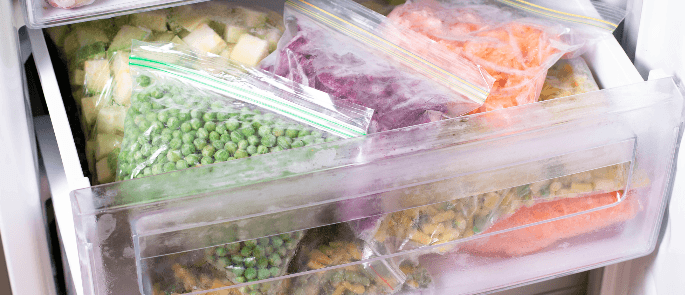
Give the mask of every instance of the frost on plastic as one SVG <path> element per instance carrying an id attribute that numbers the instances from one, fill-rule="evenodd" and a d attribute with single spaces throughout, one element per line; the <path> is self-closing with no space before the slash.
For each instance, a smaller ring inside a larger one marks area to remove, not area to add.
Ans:
<path id="1" fill-rule="evenodd" d="M 493 81 L 491 77 L 477 66 L 447 49 L 417 54 L 416 48 L 435 43 L 424 36 L 394 27 L 382 16 L 352 1 L 288 1 L 285 8 L 286 30 L 279 44 L 279 48 L 262 62 L 262 67 L 278 75 L 331 94 L 336 100 L 352 102 L 374 109 L 375 113 L 369 132 L 378 132 L 400 128 L 462 115 L 479 107 L 487 96 Z"/>
<path id="2" fill-rule="evenodd" d="M 546 78 L 540 96 L 541 101 L 595 91 L 599 91 L 599 87 L 594 79 L 592 74 L 588 66 L 582 57 L 577 57 L 570 59 L 564 59 L 560 60 L 548 70 Z"/>
<path id="3" fill-rule="evenodd" d="M 130 60 L 131 76 L 135 81 L 132 93 L 131 107 L 126 114 L 125 133 L 119 158 L 118 179 L 126 179 L 158 174 L 191 167 L 216 163 L 331 141 L 365 135 L 372 115 L 372 110 L 347 103 L 333 103 L 324 95 L 311 96 L 313 91 L 265 72 L 232 62 L 224 58 L 170 43 L 153 44 L 135 41 Z"/>
<path id="4" fill-rule="evenodd" d="M 487 102 L 475 112 L 482 112 L 536 102 L 541 91 L 547 70 L 562 56 L 571 57 L 581 54 L 584 48 L 599 39 L 613 37 L 611 33 L 625 15 L 625 11 L 595 2 L 590 2 L 584 7 L 576 2 L 540 0 L 529 1 L 513 0 L 478 0 L 474 1 L 458 0 L 450 1 L 414 0 L 394 9 L 388 18 L 401 27 L 418 32 L 453 50 L 462 54 L 470 60 L 484 67 L 496 80 Z"/>

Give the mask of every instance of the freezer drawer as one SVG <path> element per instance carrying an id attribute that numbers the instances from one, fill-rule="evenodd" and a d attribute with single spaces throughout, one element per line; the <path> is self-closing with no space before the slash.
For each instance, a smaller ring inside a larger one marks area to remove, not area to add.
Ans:
<path id="1" fill-rule="evenodd" d="M 350 291 L 365 287 L 370 294 L 388 294 L 401 289 L 407 294 L 415 291 L 405 282 L 413 278 L 417 284 L 429 284 L 437 294 L 472 293 L 496 290 L 542 278 L 581 271 L 645 255 L 652 252 L 673 176 L 673 162 L 682 123 L 683 98 L 671 79 L 662 79 L 519 107 L 294 150 L 77 190 L 71 196 L 86 294 L 153 294 L 234 288 L 309 294 L 311 286 L 332 286 L 318 292 L 331 292 L 344 281 Z M 417 279 L 406 264 L 418 263 L 424 276 Z M 333 232 L 341 240 L 329 240 Z M 343 246 L 347 254 L 335 254 Z"/>

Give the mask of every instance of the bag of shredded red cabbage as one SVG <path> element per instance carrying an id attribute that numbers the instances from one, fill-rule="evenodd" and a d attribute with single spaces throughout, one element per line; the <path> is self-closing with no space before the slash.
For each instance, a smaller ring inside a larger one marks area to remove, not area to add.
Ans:
<path id="1" fill-rule="evenodd" d="M 614 38 L 611 34 L 625 15 L 625 11 L 596 1 L 518 0 L 449 0 L 445 1 L 427 0 L 412 0 L 395 8 L 388 18 L 401 27 L 413 30 L 430 38 L 484 67 L 496 80 L 490 95 L 484 105 L 474 113 L 487 111 L 536 102 L 546 76 L 547 69 L 563 56 L 574 57 L 582 53 L 584 48 L 603 38 Z"/>
<path id="2" fill-rule="evenodd" d="M 129 63 L 133 83 L 130 107 L 124 121 L 124 135 L 118 159 L 117 179 L 138 178 L 191 167 L 228 161 L 346 138 L 365 135 L 373 110 L 345 102 L 332 102 L 327 94 L 295 84 L 291 81 L 264 71 L 240 64 L 219 56 L 173 43 L 147 43 L 134 40 Z"/>
<path id="3" fill-rule="evenodd" d="M 262 68 L 289 79 L 331 94 L 335 100 L 352 102 L 375 110 L 369 133 L 395 129 L 462 115 L 480 107 L 489 93 L 493 80 L 488 74 L 475 64 L 421 35 L 392 25 L 385 17 L 353 1 L 296 0 L 286 2 L 284 14 L 286 31 L 279 42 L 277 50 L 261 62 Z M 415 47 L 432 47 L 431 51 L 418 54 L 414 50 L 400 44 L 411 44 Z"/>

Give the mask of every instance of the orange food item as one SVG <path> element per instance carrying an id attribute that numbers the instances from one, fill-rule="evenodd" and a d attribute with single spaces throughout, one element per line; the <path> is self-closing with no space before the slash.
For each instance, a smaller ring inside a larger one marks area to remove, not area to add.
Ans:
<path id="1" fill-rule="evenodd" d="M 617 205 L 604 209 L 571 217 L 527 227 L 467 243 L 462 248 L 465 252 L 487 256 L 519 256 L 529 254 L 545 248 L 563 239 L 573 237 L 628 220 L 634 217 L 639 209 L 636 198 L 629 195 Z M 495 232 L 564 216 L 612 204 L 617 201 L 617 192 L 612 192 L 540 203 L 530 207 L 521 208 L 511 216 L 494 224 L 486 233 Z"/>
<path id="2" fill-rule="evenodd" d="M 481 66 L 496 80 L 489 96 L 483 105 L 471 113 L 478 113 L 536 102 L 541 91 L 546 75 L 547 70 L 563 53 L 557 47 L 562 43 L 559 35 L 540 24 L 520 22 L 512 18 L 506 19 L 506 15 L 495 7 L 488 6 L 458 7 L 446 7 L 432 0 L 417 2 L 396 7 L 388 18 L 401 26 L 423 34 Z"/>

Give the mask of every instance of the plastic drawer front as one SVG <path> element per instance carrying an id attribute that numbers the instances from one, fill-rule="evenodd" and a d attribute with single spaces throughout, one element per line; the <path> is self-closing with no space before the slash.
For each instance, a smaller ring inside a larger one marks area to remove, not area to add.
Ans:
<path id="1" fill-rule="evenodd" d="M 373 270 L 366 288 L 413 291 L 402 284 L 407 278 L 400 265 L 406 261 L 420 262 L 431 276 L 433 289 L 439 294 L 472 293 L 499 289 L 544 277 L 572 273 L 645 255 L 652 251 L 673 175 L 673 162 L 682 121 L 682 96 L 669 78 L 498 111 L 268 155 L 73 191 L 72 200 L 86 294 L 156 294 L 181 272 L 190 273 L 192 267 L 227 269 L 237 268 L 230 258 L 246 247 L 249 254 L 255 247 L 293 242 L 281 255 L 293 265 L 304 259 L 304 269 L 287 275 L 282 271 L 230 274 L 220 283 L 195 288 L 238 288 L 293 291 L 304 283 L 328 278 L 345 269 Z M 333 228 L 354 232 L 352 240 L 360 255 L 345 264 L 317 265 L 288 251 L 309 252 L 317 233 Z M 556 204 L 557 211 L 533 218 L 517 216 L 521 212 L 532 212 L 547 204 Z M 421 216 L 453 226 L 439 232 Z M 257 269 L 242 252 L 241 267 Z M 394 221 L 393 231 L 383 224 Z M 430 237 L 425 242 L 419 230 Z M 430 226 L 435 236 L 425 232 Z M 407 216 L 410 224 L 400 222 Z M 470 210 L 475 214 L 458 215 Z"/>

